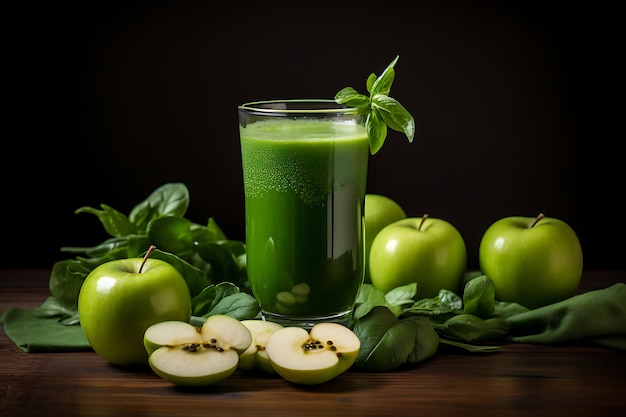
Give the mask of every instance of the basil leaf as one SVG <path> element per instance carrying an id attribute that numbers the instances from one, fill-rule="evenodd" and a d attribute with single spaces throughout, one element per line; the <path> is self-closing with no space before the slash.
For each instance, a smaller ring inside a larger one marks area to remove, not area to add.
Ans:
<path id="1" fill-rule="evenodd" d="M 335 96 L 335 101 L 339 104 L 344 104 L 351 107 L 359 107 L 369 105 L 369 98 L 367 95 L 359 94 L 354 88 L 350 87 L 346 87 L 338 92 Z"/>
<path id="2" fill-rule="evenodd" d="M 368 136 L 370 152 L 373 155 L 377 153 L 382 147 L 384 143 L 385 139 L 387 135 L 387 127 L 382 120 L 379 115 L 377 110 L 373 109 L 368 115 L 366 121 L 366 128 Z"/>
<path id="3" fill-rule="evenodd" d="M 413 141 L 415 130 L 415 125 L 413 117 L 409 113 L 398 101 L 385 95 L 376 94 L 372 99 L 372 108 L 377 110 L 386 125 L 392 129 L 400 132 L 404 132 L 410 142 Z"/>
<path id="4" fill-rule="evenodd" d="M 373 87 L 373 86 L 378 77 L 377 77 L 375 73 L 371 73 L 367 79 L 366 82 L 366 88 L 369 94 L 370 93 L 371 95 Z"/>
<path id="5" fill-rule="evenodd" d="M 371 73 L 366 81 L 366 88 L 370 96 L 361 94 L 352 87 L 346 87 L 340 90 L 335 96 L 335 101 L 339 104 L 357 108 L 359 113 L 367 115 L 365 125 L 369 141 L 370 152 L 373 156 L 382 148 L 387 134 L 387 127 L 405 134 L 410 142 L 414 141 L 415 125 L 414 119 L 406 109 L 396 100 L 388 96 L 395 77 L 395 66 L 399 58 L 397 55 L 378 78 L 375 73 Z"/>
<path id="6" fill-rule="evenodd" d="M 372 84 L 369 90 L 371 97 L 379 94 L 384 95 L 388 95 L 390 92 L 392 84 L 395 78 L 395 72 L 394 67 L 398 60 L 400 56 L 396 56 L 396 57 L 386 68 L 381 75 L 382 76 L 376 78 Z M 373 74 L 368 78 L 368 85 L 372 78 Z"/>

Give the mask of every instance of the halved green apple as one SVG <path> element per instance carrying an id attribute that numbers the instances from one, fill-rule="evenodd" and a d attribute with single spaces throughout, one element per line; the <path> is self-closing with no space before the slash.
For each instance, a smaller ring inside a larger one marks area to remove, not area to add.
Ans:
<path id="1" fill-rule="evenodd" d="M 350 368 L 357 358 L 360 348 L 360 340 L 350 329 L 340 324 L 328 322 L 315 324 L 310 331 L 299 327 L 285 327 L 272 333 L 266 341 L 265 351 L 272 366 L 278 374 L 288 381 L 297 384 L 314 385 L 326 382 L 338 376 Z"/>
<path id="2" fill-rule="evenodd" d="M 208 317 L 201 329 L 186 322 L 178 321 L 167 321 L 155 324 L 149 327 L 144 334 L 144 345 L 149 355 L 148 362 L 153 371 L 164 379 L 176 385 L 195 386 L 201 386 L 213 384 L 230 376 L 237 368 L 239 357 L 252 343 L 252 335 L 249 329 L 238 320 L 226 315 L 214 315 Z"/>
<path id="3" fill-rule="evenodd" d="M 274 332 L 283 328 L 282 324 L 263 320 L 253 319 L 251 320 L 242 320 L 241 323 L 245 325 L 251 332 L 253 340 L 248 349 L 241 354 L 239 360 L 238 367 L 243 370 L 249 371 L 257 369 L 260 369 L 270 374 L 276 374 L 270 363 L 265 349 L 267 338 Z"/>

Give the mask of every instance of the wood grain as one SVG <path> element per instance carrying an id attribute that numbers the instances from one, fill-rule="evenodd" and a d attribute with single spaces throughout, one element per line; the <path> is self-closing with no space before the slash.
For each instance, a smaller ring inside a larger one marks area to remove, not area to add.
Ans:
<path id="1" fill-rule="evenodd" d="M 626 408 L 626 354 L 590 345 L 543 346 L 506 343 L 498 353 L 474 354 L 459 352 L 441 352 L 425 363 L 391 372 L 369 373 L 351 370 L 324 385 L 309 387 L 296 386 L 277 377 L 239 371 L 229 378 L 213 386 L 194 389 L 176 387 L 159 378 L 148 368 L 121 368 L 110 365 L 92 352 L 30 354 L 20 351 L 1 331 L 0 336 L 0 416 L 168 416 L 367 416 L 515 416 L 519 415 L 572 416 L 620 416 Z M 39 305 L 49 294 L 47 287 L 48 270 L 0 270 L 0 312 L 14 306 L 31 308 Z M 626 271 L 585 271 L 580 291 L 605 287 L 616 282 L 626 282 Z"/>

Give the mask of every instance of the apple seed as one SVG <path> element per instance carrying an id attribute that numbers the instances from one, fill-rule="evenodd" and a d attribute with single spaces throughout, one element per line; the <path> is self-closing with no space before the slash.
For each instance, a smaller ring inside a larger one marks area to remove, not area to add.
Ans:
<path id="1" fill-rule="evenodd" d="M 334 345 L 332 340 L 327 341 L 325 346 L 321 341 L 317 340 L 311 340 L 310 338 L 307 342 L 302 345 L 302 348 L 306 351 L 311 351 L 321 349 L 325 349 L 328 345 L 328 349 L 334 352 L 336 352 L 338 347 L 334 346 Z M 341 353 L 339 351 L 336 356 L 341 357 Z"/>
<path id="2" fill-rule="evenodd" d="M 216 339 L 211 339 L 210 343 L 201 343 L 203 344 L 195 343 L 187 344 L 182 346 L 182 349 L 189 352 L 198 352 L 199 348 L 212 349 L 218 352 L 222 352 L 225 350 L 221 347 L 216 345 L 217 341 Z"/>

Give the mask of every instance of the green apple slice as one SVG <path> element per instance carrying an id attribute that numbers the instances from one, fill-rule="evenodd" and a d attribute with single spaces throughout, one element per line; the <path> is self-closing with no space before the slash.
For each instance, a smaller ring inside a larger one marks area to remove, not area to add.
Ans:
<path id="1" fill-rule="evenodd" d="M 155 373 L 164 379 L 177 385 L 194 386 L 201 386 L 213 384 L 230 376 L 237 368 L 239 357 L 252 343 L 252 335 L 249 329 L 237 319 L 224 315 L 215 315 L 209 317 L 200 329 L 185 322 L 162 322 L 149 327 L 144 334 L 144 345 L 149 354 L 148 363 Z"/>
<path id="2" fill-rule="evenodd" d="M 203 345 L 191 344 L 183 347 L 163 347 L 154 352 L 149 358 L 149 363 L 152 369 L 162 378 L 174 384 L 184 386 L 202 386 L 214 384 L 227 378 L 237 369 L 238 355 L 233 349 L 221 352 L 214 349 L 202 348 Z M 197 350 L 189 350 L 192 346 L 196 346 Z"/>
<path id="3" fill-rule="evenodd" d="M 357 358 L 360 348 L 360 339 L 348 328 L 338 323 L 320 323 L 313 326 L 309 333 L 305 328 L 293 327 L 285 327 L 272 333 L 268 338 L 266 344 L 266 352 L 272 366 L 278 374 L 288 381 L 298 384 L 313 385 L 324 383 L 338 376 L 350 368 Z"/>
<path id="4" fill-rule="evenodd" d="M 164 321 L 151 326 L 144 332 L 144 346 L 148 354 L 151 355 L 158 349 L 164 346 L 175 346 L 192 343 L 202 343 L 202 337 L 200 333 L 200 329 L 186 322 L 178 321 Z"/>
<path id="5" fill-rule="evenodd" d="M 283 326 L 277 323 L 263 320 L 242 320 L 241 323 L 245 325 L 251 332 L 253 340 L 248 349 L 241 354 L 239 360 L 238 367 L 243 370 L 249 371 L 257 369 L 260 369 L 270 374 L 277 374 L 271 365 L 265 349 L 267 339 L 274 332 L 283 328 Z"/>

